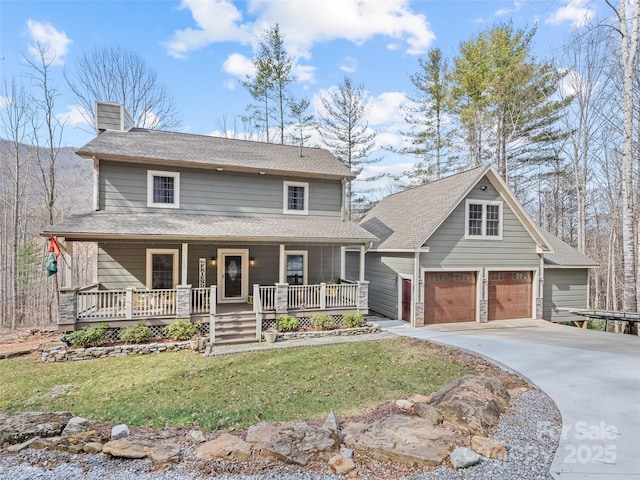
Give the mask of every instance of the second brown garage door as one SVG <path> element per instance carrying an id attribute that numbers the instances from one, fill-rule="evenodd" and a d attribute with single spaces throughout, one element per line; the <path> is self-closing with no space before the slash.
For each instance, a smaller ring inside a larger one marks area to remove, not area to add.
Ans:
<path id="1" fill-rule="evenodd" d="M 425 277 L 425 295 L 424 316 L 425 324 L 462 322 L 476 321 L 476 272 L 426 272 Z"/>
<path id="2" fill-rule="evenodd" d="M 490 272 L 488 284 L 488 320 L 498 320 L 524 318 L 531 318 L 532 314 L 532 272 L 522 271 L 518 272 L 510 271 L 504 272 Z"/>

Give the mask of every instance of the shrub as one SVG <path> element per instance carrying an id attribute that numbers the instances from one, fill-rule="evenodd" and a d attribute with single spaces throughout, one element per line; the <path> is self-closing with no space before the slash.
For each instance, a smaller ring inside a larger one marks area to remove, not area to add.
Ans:
<path id="1" fill-rule="evenodd" d="M 281 332 L 288 332 L 297 330 L 299 327 L 299 320 L 295 316 L 291 315 L 282 315 L 277 318 L 276 323 L 276 329 Z"/>
<path id="2" fill-rule="evenodd" d="M 147 341 L 154 336 L 150 328 L 142 321 L 135 325 L 121 330 L 119 334 L 119 338 L 123 341 L 133 343 L 143 343 Z"/>
<path id="3" fill-rule="evenodd" d="M 185 341 L 190 339 L 197 333 L 200 322 L 196 323 L 195 324 L 186 319 L 178 319 L 173 323 L 162 328 L 163 334 L 173 339 L 181 341 Z"/>
<path id="4" fill-rule="evenodd" d="M 105 342 L 108 326 L 105 322 L 96 327 L 85 327 L 81 329 L 70 333 L 65 336 L 67 341 L 74 347 L 89 347 L 98 346 Z"/>
<path id="5" fill-rule="evenodd" d="M 361 313 L 354 312 L 352 313 L 347 313 L 343 315 L 343 323 L 346 327 L 351 328 L 355 328 L 363 326 L 365 324 L 364 317 Z"/>
<path id="6" fill-rule="evenodd" d="M 336 328 L 335 322 L 331 316 L 327 314 L 315 314 L 311 316 L 311 321 L 314 327 L 318 328 L 322 330 L 331 330 Z"/>

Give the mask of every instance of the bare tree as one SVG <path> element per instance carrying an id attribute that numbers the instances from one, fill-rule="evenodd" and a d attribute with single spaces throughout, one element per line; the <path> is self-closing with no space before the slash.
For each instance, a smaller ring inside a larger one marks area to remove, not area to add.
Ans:
<path id="1" fill-rule="evenodd" d="M 618 9 L 609 0 L 604 0 L 614 13 L 615 17 L 614 29 L 620 34 L 620 56 L 622 65 L 623 83 L 622 103 L 623 115 L 622 164 L 622 223 L 624 279 L 623 310 L 630 312 L 637 311 L 636 267 L 637 227 L 634 223 L 635 216 L 634 189 L 633 135 L 634 95 L 634 76 L 637 65 L 638 46 L 640 42 L 640 0 L 620 0 Z"/>
<path id="2" fill-rule="evenodd" d="M 2 203 L 10 208 L 9 221 L 2 230 L 2 244 L 10 246 L 6 253 L 9 260 L 7 275 L 9 287 L 6 298 L 11 319 L 11 328 L 15 329 L 22 319 L 22 312 L 18 308 L 19 289 L 18 272 L 18 261 L 21 235 L 20 234 L 21 224 L 25 221 L 22 217 L 23 209 L 23 204 L 26 188 L 26 179 L 28 172 L 29 160 L 23 145 L 28 133 L 28 129 L 32 114 L 31 106 L 32 100 L 22 84 L 13 79 L 9 85 L 5 80 L 2 90 L 2 95 L 5 108 L 0 109 L 2 133 L 1 137 L 9 140 L 7 147 L 7 159 L 10 159 L 7 175 L 9 182 L 9 190 Z"/>
<path id="3" fill-rule="evenodd" d="M 137 53 L 120 46 L 98 47 L 82 56 L 76 61 L 73 75 L 65 70 L 65 77 L 74 97 L 74 101 L 81 107 L 82 113 L 89 124 L 94 125 L 96 100 L 123 104 L 134 119 L 138 127 L 170 130 L 175 128 L 180 124 L 173 99 L 166 88 L 160 83 L 157 73 Z"/>

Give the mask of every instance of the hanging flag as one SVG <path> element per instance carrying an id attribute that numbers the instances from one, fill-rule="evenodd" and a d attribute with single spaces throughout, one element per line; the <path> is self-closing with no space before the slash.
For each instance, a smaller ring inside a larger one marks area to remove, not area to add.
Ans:
<path id="1" fill-rule="evenodd" d="M 49 240 L 49 253 L 48 253 L 46 266 L 47 276 L 51 276 L 58 272 L 57 266 L 58 258 L 61 252 L 60 246 L 54 236 L 52 235 Z"/>

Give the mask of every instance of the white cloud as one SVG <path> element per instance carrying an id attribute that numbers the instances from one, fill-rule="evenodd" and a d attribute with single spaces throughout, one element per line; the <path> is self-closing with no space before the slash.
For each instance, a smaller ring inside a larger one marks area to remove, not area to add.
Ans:
<path id="1" fill-rule="evenodd" d="M 255 41 L 267 26 L 278 23 L 285 38 L 285 48 L 294 59 L 310 58 L 310 51 L 314 44 L 341 39 L 361 44 L 377 35 L 388 37 L 394 45 L 401 42 L 409 54 L 423 54 L 435 39 L 435 35 L 432 31 L 425 16 L 414 12 L 410 9 L 409 0 L 392 0 L 364 2 L 357 0 L 291 1 L 248 0 L 247 12 L 255 17 L 255 21 L 245 21 L 241 13 L 230 0 L 182 0 L 181 8 L 191 10 L 196 27 L 176 31 L 171 39 L 165 43 L 168 53 L 176 58 L 184 58 L 191 52 L 217 42 L 231 41 L 248 42 Z"/>
<path id="2" fill-rule="evenodd" d="M 29 53 L 38 61 L 40 56 L 36 43 L 43 47 L 44 59 L 52 65 L 59 66 L 64 64 L 64 57 L 68 52 L 69 46 L 72 42 L 65 33 L 59 31 L 49 23 L 39 22 L 29 19 L 27 25 L 31 39 L 34 43 L 28 47 Z"/>
<path id="3" fill-rule="evenodd" d="M 522 8 L 523 4 L 523 2 L 519 1 L 515 1 L 513 5 L 513 7 L 505 7 L 500 9 L 496 11 L 494 15 L 497 16 L 504 16 L 518 11 Z"/>
<path id="4" fill-rule="evenodd" d="M 171 39 L 164 44 L 169 54 L 176 58 L 186 58 L 189 53 L 217 42 L 228 41 L 237 41 L 243 43 L 248 43 L 252 40 L 251 24 L 241 24 L 243 14 L 228 0 L 182 0 L 180 8 L 190 10 L 197 27 L 175 31 Z"/>
<path id="5" fill-rule="evenodd" d="M 348 56 L 339 65 L 340 70 L 341 70 L 348 73 L 353 73 L 357 71 L 357 69 L 358 63 L 356 58 Z"/>
<path id="6" fill-rule="evenodd" d="M 150 111 L 145 110 L 141 112 L 140 117 L 138 121 L 136 126 L 142 128 L 155 129 L 160 123 L 160 118 L 154 113 Z"/>
<path id="7" fill-rule="evenodd" d="M 402 105 L 407 101 L 405 93 L 400 92 L 385 92 L 375 97 L 372 97 L 369 105 L 370 109 L 368 120 L 371 125 L 385 125 L 397 122 L 403 122 L 402 109 Z"/>
<path id="8" fill-rule="evenodd" d="M 223 84 L 226 89 L 231 90 L 235 90 L 236 86 L 236 81 L 233 79 L 227 79 Z"/>
<path id="9" fill-rule="evenodd" d="M 1 96 L 0 94 L 0 108 L 5 108 L 9 107 L 10 104 L 11 106 L 11 98 L 5 96 Z"/>
<path id="10" fill-rule="evenodd" d="M 78 105 L 69 105 L 66 113 L 56 114 L 56 119 L 61 123 L 67 126 L 74 127 L 80 127 L 90 125 L 90 123 L 88 120 L 91 116 L 84 108 Z"/>
<path id="11" fill-rule="evenodd" d="M 588 8 L 590 1 L 588 0 L 566 0 L 566 5 L 560 8 L 545 20 L 546 23 L 553 25 L 558 25 L 567 21 L 571 22 L 572 28 L 579 28 L 587 24 L 595 15 L 595 10 Z"/>
<path id="12" fill-rule="evenodd" d="M 245 80 L 247 76 L 253 76 L 255 73 L 255 67 L 252 60 L 243 55 L 234 52 L 233 54 L 229 55 L 223 63 L 223 70 L 227 73 L 240 79 Z"/>
<path id="13" fill-rule="evenodd" d="M 303 83 L 316 83 L 315 74 L 316 68 L 310 65 L 306 65 L 294 64 L 292 70 L 293 75 L 296 77 L 298 82 Z"/>

